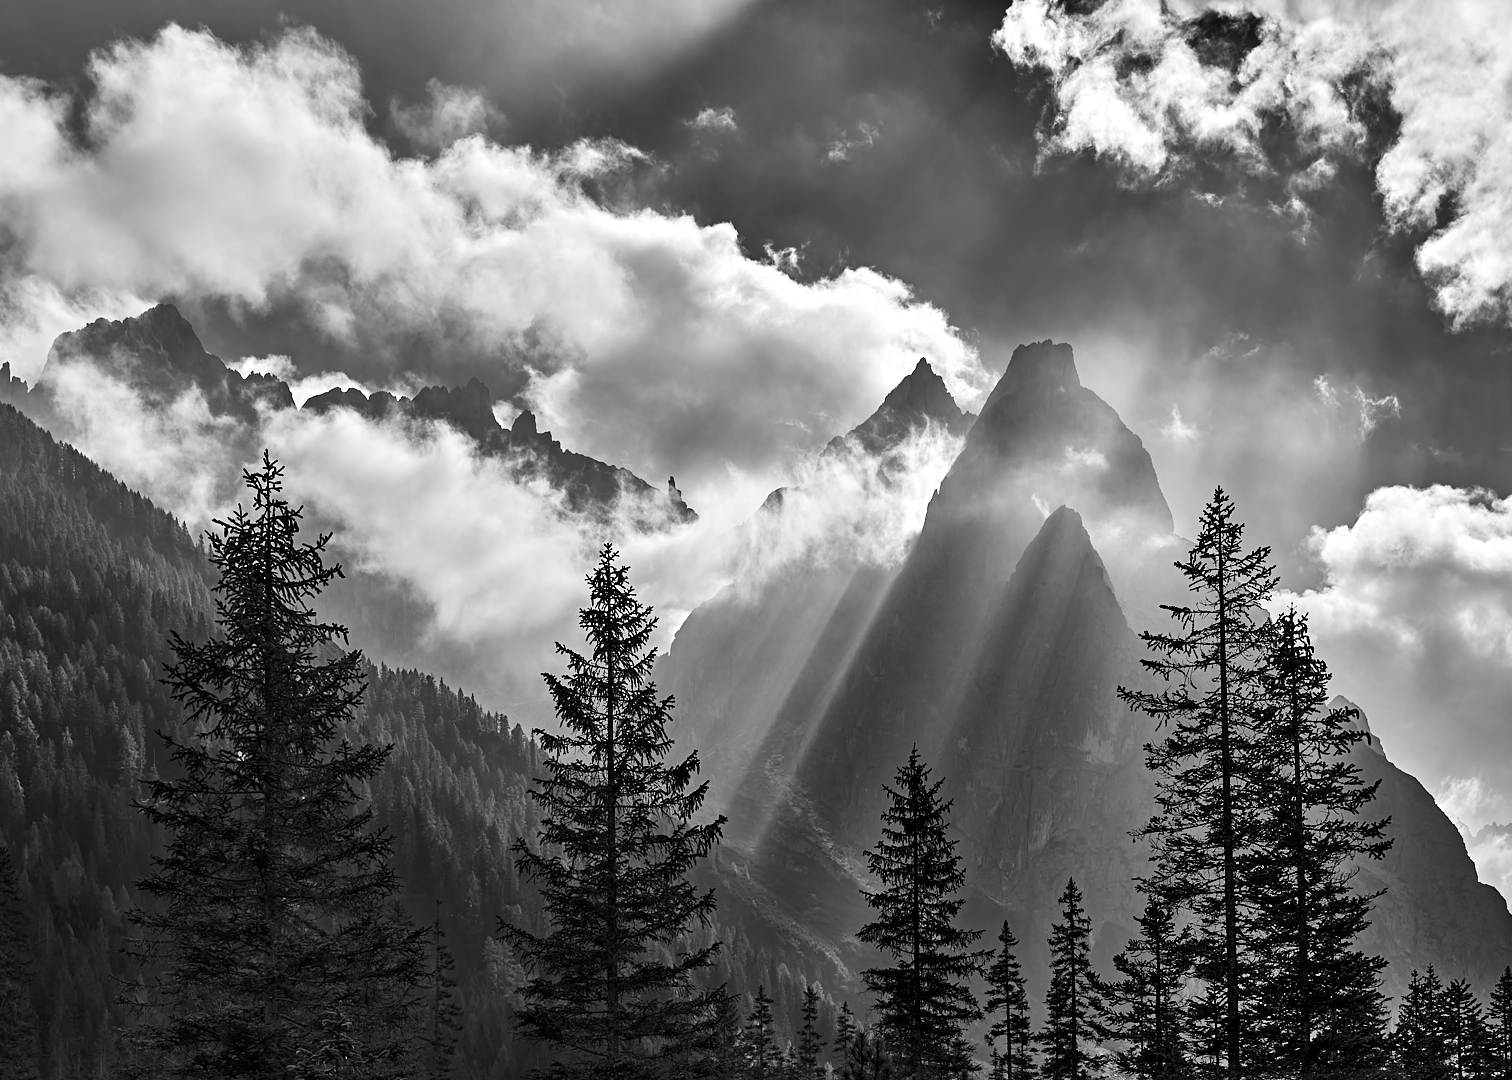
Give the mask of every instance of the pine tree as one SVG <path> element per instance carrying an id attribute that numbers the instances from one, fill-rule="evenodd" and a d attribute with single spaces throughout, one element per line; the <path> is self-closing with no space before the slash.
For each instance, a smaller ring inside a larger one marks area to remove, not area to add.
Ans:
<path id="1" fill-rule="evenodd" d="M 1140 932 L 1112 962 L 1122 977 L 1105 988 L 1105 1010 L 1097 1025 L 1101 1037 L 1125 1043 L 1128 1048 L 1114 1056 L 1120 1068 L 1132 1076 L 1146 1080 L 1184 1080 L 1195 1075 L 1187 1048 L 1186 1013 L 1183 991 L 1189 969 L 1186 936 L 1177 930 L 1168 909 L 1152 897 L 1137 920 Z"/>
<path id="2" fill-rule="evenodd" d="M 1157 655 L 1141 664 L 1168 684 L 1158 694 L 1119 687 L 1119 698 L 1169 729 L 1163 742 L 1146 746 L 1146 765 L 1157 774 L 1157 815 L 1137 834 L 1150 840 L 1155 870 L 1144 889 L 1176 912 L 1189 911 L 1194 915 L 1194 974 L 1222 992 L 1205 998 L 1220 1011 L 1207 1019 L 1216 1026 L 1225 1072 L 1239 1077 L 1250 1040 L 1243 1018 L 1254 963 L 1241 898 L 1243 864 L 1256 838 L 1258 791 L 1254 730 L 1262 711 L 1269 635 L 1258 606 L 1272 595 L 1276 581 L 1268 547 L 1243 550 L 1243 525 L 1234 519 L 1234 505 L 1220 487 L 1203 510 L 1197 541 L 1185 561 L 1176 563 L 1196 598 L 1188 605 L 1163 605 L 1179 628 L 1172 634 L 1141 633 L 1141 639 Z"/>
<path id="3" fill-rule="evenodd" d="M 1391 1037 L 1391 1048 L 1396 1074 L 1406 1080 L 1446 1080 L 1450 1076 L 1445 991 L 1431 964 L 1424 974 L 1412 970 L 1407 993 L 1400 1006 L 1396 1027 Z"/>
<path id="4" fill-rule="evenodd" d="M 542 817 L 534 848 L 521 839 L 514 845 L 517 869 L 540 886 L 551 927 L 543 936 L 500 922 L 500 931 L 531 970 L 518 1023 L 522 1034 L 557 1047 L 554 1068 L 560 1075 L 614 1078 L 648 1075 L 667 1059 L 689 1060 L 715 1052 L 723 989 L 697 989 L 693 977 L 711 967 L 719 942 L 696 948 L 686 942 L 694 928 L 709 926 L 716 906 L 713 891 L 697 891 L 687 875 L 717 844 L 725 818 L 695 825 L 709 785 L 692 785 L 700 764 L 696 753 L 669 765 L 672 698 L 659 698 L 650 675 L 657 651 L 648 644 L 656 624 L 650 608 L 639 602 L 614 549 L 606 544 L 589 578 L 589 602 L 578 618 L 589 647 L 587 656 L 557 644 L 568 665 L 566 678 L 545 675 L 562 732 L 537 731 L 547 772 L 530 791 Z"/>
<path id="5" fill-rule="evenodd" d="M 1090 923 L 1081 904 L 1082 894 L 1072 878 L 1059 898 L 1062 921 L 1052 926 L 1049 942 L 1051 961 L 1051 978 L 1046 1000 L 1047 1022 L 1038 1039 L 1044 1049 L 1043 1076 L 1049 1080 L 1083 1080 L 1100 1074 L 1100 1060 L 1086 1051 L 1084 1045 L 1095 1036 L 1094 1020 L 1102 1014 L 1104 1007 L 1100 985 L 1091 968 L 1089 955 Z"/>
<path id="6" fill-rule="evenodd" d="M 32 985 L 35 972 L 32 944 L 31 918 L 17 887 L 9 850 L 0 842 L 0 1080 L 30 1080 L 37 1076 L 38 1051 L 37 1028 L 32 1001 Z"/>
<path id="7" fill-rule="evenodd" d="M 863 894 L 878 916 L 857 933 L 861 941 L 877 946 L 895 960 L 893 967 L 868 969 L 862 973 L 868 989 L 876 996 L 881 1028 L 892 1051 L 909 1077 L 957 1075 L 974 1067 L 965 1050 L 963 1028 L 981 1016 L 967 980 L 981 969 L 986 953 L 969 950 L 981 932 L 960 929 L 953 923 L 964 901 L 959 895 L 965 883 L 955 842 L 948 835 L 947 815 L 952 804 L 939 798 L 943 780 L 930 784 L 928 771 L 914 747 L 907 762 L 897 770 L 894 787 L 883 785 L 890 802 L 883 814 L 883 835 L 875 850 L 865 852 L 871 872 L 882 882 L 882 890 Z"/>
<path id="8" fill-rule="evenodd" d="M 281 497 L 282 469 L 265 454 L 260 470 L 243 474 L 253 498 L 251 512 L 240 506 L 209 535 L 209 559 L 220 574 L 215 590 L 216 634 L 200 646 L 171 635 L 176 659 L 164 681 L 188 714 L 180 734 L 163 734 L 178 778 L 151 780 L 141 811 L 168 834 L 167 850 L 139 886 L 156 904 L 129 913 L 142 935 L 135 944 L 146 981 L 127 1002 L 146 1013 L 130 1040 L 156 1076 L 283 1078 L 293 1075 L 395 1076 L 413 1071 L 424 1001 L 425 936 L 397 906 L 390 838 L 374 828 L 361 790 L 385 765 L 391 748 L 336 739 L 362 699 L 363 655 L 334 649 L 346 639 L 343 627 L 319 622 L 309 603 L 341 570 L 322 561 L 328 535 L 311 544 L 298 542 L 300 514 Z"/>
<path id="9" fill-rule="evenodd" d="M 1491 1072 L 1489 1040 L 1484 1011 L 1465 978 L 1453 980 L 1445 989 L 1443 1001 L 1444 1032 L 1450 1075 L 1456 1080 L 1479 1080 Z"/>
<path id="10" fill-rule="evenodd" d="M 795 1073 L 798 1080 L 819 1080 L 823 1073 L 820 1057 L 822 1044 L 817 1027 L 819 1000 L 819 992 L 813 984 L 805 984 L 798 1041 L 796 1046 Z"/>
<path id="11" fill-rule="evenodd" d="M 1384 1005 L 1377 985 L 1384 960 L 1364 955 L 1354 944 L 1367 925 L 1372 902 L 1381 893 L 1361 894 L 1350 888 L 1356 859 L 1381 859 L 1392 842 L 1382 837 L 1387 820 L 1364 821 L 1359 814 L 1374 796 L 1379 782 L 1365 786 L 1347 754 L 1364 733 L 1355 725 L 1358 709 L 1327 710 L 1329 669 L 1313 650 L 1304 617 L 1291 607 L 1274 620 L 1264 682 L 1267 713 L 1257 746 L 1267 776 L 1261 791 L 1260 839 L 1245 863 L 1246 893 L 1257 910 L 1256 948 L 1263 961 L 1256 1012 L 1268 1062 L 1310 1077 L 1377 1063 L 1384 1047 Z"/>
<path id="12" fill-rule="evenodd" d="M 844 1078 L 846 1065 L 855 1037 L 859 1030 L 848 1002 L 843 1002 L 837 1017 L 836 1034 L 831 1046 L 832 1053 L 838 1061 L 838 1065 L 833 1063 L 836 1074 Z"/>
<path id="13" fill-rule="evenodd" d="M 763 984 L 758 984 L 751 1011 L 744 1028 L 744 1043 L 747 1062 L 747 1075 L 754 1080 L 769 1080 L 778 1073 L 779 1055 L 774 1038 L 772 1000 L 767 994 Z"/>
<path id="14" fill-rule="evenodd" d="M 1512 967 L 1507 967 L 1502 974 L 1492 992 L 1488 1017 L 1488 1052 L 1490 1075 L 1499 1080 L 1512 1080 Z"/>
<path id="15" fill-rule="evenodd" d="M 1022 969 L 1014 951 L 1019 943 L 1005 920 L 998 938 L 1000 946 L 985 973 L 990 989 L 983 1009 L 992 1022 L 987 1035 L 987 1042 L 992 1055 L 993 1075 L 1001 1080 L 1027 1080 L 1034 1075 L 1034 1064 L 1030 1049 L 1032 1031 Z M 998 1039 L 1004 1039 L 1004 1050 L 1000 1053 L 997 1049 Z"/>
<path id="16" fill-rule="evenodd" d="M 840 1074 L 842 1080 L 892 1080 L 898 1073 L 894 1057 L 883 1033 L 877 1030 L 857 1027 L 850 1045 L 850 1050 L 843 1069 Z"/>

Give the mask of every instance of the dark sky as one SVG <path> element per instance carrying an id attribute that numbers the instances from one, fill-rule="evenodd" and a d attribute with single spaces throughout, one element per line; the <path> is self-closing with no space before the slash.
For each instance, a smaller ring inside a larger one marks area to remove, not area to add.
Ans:
<path id="1" fill-rule="evenodd" d="M 87 52 L 124 35 L 148 36 L 170 18 L 238 42 L 270 35 L 288 21 L 307 23 L 353 52 L 363 71 L 373 130 L 407 151 L 386 104 L 421 100 L 428 80 L 483 89 L 497 112 L 489 132 L 504 141 L 559 148 L 584 135 L 617 137 L 653 155 L 654 163 L 610 193 L 612 198 L 734 223 L 748 251 L 795 246 L 811 279 L 847 266 L 871 266 L 907 282 L 978 341 L 985 363 L 996 370 L 1017 343 L 1051 336 L 1077 345 L 1085 378 L 1147 436 L 1177 401 L 1187 422 L 1234 423 L 1212 399 L 1252 396 L 1250 406 L 1285 408 L 1273 395 L 1326 376 L 1334 385 L 1400 399 L 1401 417 L 1377 427 L 1349 475 L 1294 476 L 1284 511 L 1271 494 L 1264 446 L 1226 446 L 1223 475 L 1170 494 L 1180 517 L 1194 513 L 1196 492 L 1219 480 L 1262 503 L 1284 555 L 1307 526 L 1352 519 L 1365 492 L 1388 482 L 1480 484 L 1504 491 L 1512 486 L 1502 421 L 1509 390 L 1505 329 L 1450 334 L 1412 263 L 1413 237 L 1386 234 L 1368 159 L 1342 168 L 1334 186 L 1313 200 L 1314 220 L 1304 243 L 1272 208 L 1278 186 L 1209 169 L 1154 189 L 1133 190 L 1117 171 L 1087 157 L 1052 159 L 1036 170 L 1035 131 L 1048 99 L 1041 76 L 1016 71 L 988 42 L 1003 13 L 1001 1 L 779 0 L 682 6 L 729 13 L 714 28 L 683 41 L 667 26 L 645 30 L 668 40 L 616 49 L 614 16 L 635 23 L 627 5 L 608 4 L 596 23 L 586 5 L 439 3 L 84 3 L 77 0 L 14 0 L 0 11 L 0 63 L 7 73 L 77 84 Z M 231 352 L 300 352 L 285 312 L 236 324 L 203 305 L 197 316 L 213 346 Z M 738 130 L 699 130 L 687 123 L 703 108 L 731 108 Z M 429 369 L 459 379 L 466 364 L 422 349 Z M 1209 350 L 1245 340 L 1242 359 L 1214 360 Z M 829 160 L 830 146 L 853 142 L 844 161 Z M 1196 199 L 1196 191 L 1227 196 L 1220 207 Z M 677 4 L 649 5 L 675 24 Z"/>

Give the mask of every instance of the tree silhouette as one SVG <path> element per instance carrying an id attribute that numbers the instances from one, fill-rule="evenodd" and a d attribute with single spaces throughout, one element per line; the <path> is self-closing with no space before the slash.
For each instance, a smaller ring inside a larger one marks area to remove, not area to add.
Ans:
<path id="1" fill-rule="evenodd" d="M 989 989 L 983 1009 L 991 1022 L 987 1035 L 987 1043 L 992 1054 L 994 1075 L 1007 1080 L 1027 1080 L 1034 1075 L 1034 1062 L 1029 1048 L 1032 1037 L 1032 1027 L 1028 1012 L 1028 1001 L 1021 965 L 1014 951 L 1019 943 L 1005 920 L 999 933 L 999 948 L 985 971 Z M 996 1045 L 999 1039 L 1004 1039 L 1004 1048 L 1000 1055 Z"/>
<path id="2" fill-rule="evenodd" d="M 877 916 L 857 933 L 861 941 L 875 945 L 894 959 L 894 966 L 863 970 L 863 980 L 876 998 L 881 1027 L 891 1050 L 913 1080 L 928 1075 L 956 1075 L 973 1067 L 963 1036 L 964 1027 L 981 1016 L 967 980 L 981 969 L 986 953 L 969 949 L 982 933 L 956 927 L 954 921 L 964 901 L 959 895 L 965 881 L 953 840 L 949 837 L 947 815 L 952 804 L 939 798 L 943 780 L 932 783 L 915 745 L 906 763 L 896 770 L 895 787 L 883 785 L 890 803 L 882 815 L 883 834 L 875 849 L 864 852 L 871 872 L 883 884 L 879 892 L 862 892 Z"/>
<path id="3" fill-rule="evenodd" d="M 1190 967 L 1187 936 L 1178 931 L 1168 909 L 1152 897 L 1137 920 L 1141 931 L 1112 962 L 1122 977 L 1106 987 L 1105 1011 L 1099 1023 L 1100 1035 L 1126 1043 L 1128 1048 L 1115 1056 L 1120 1068 L 1142 1080 L 1184 1080 L 1195 1075 L 1187 1050 L 1186 1013 L 1183 991 Z"/>
<path id="4" fill-rule="evenodd" d="M 282 469 L 265 454 L 260 469 L 243 475 L 253 495 L 251 512 L 240 506 L 209 535 L 209 559 L 220 575 L 215 588 L 216 634 L 201 646 L 171 636 L 176 659 L 164 680 L 188 714 L 180 734 L 162 734 L 179 776 L 151 781 L 140 811 L 169 834 L 166 852 L 139 886 L 156 904 L 129 913 L 142 935 L 134 945 L 146 971 L 142 992 L 128 999 L 146 1015 L 130 1039 L 158 1076 L 282 1078 L 309 1075 L 382 1077 L 412 1072 L 417 1049 L 416 1028 L 424 1003 L 425 937 L 393 903 L 398 884 L 389 864 L 391 840 L 373 826 L 362 788 L 383 768 L 391 748 L 337 741 L 338 728 L 349 722 L 363 694 L 361 652 L 338 652 L 344 628 L 318 621 L 309 603 L 341 570 L 324 564 L 325 535 L 311 545 L 298 542 L 300 514 L 281 497 Z"/>
<path id="5" fill-rule="evenodd" d="M 1488 1051 L 1490 1074 L 1500 1080 L 1512 1080 L 1512 967 L 1507 967 L 1499 978 L 1490 997 L 1490 1005 L 1487 1018 L 1488 1030 Z"/>
<path id="6" fill-rule="evenodd" d="M 1244 858 L 1256 839 L 1259 768 L 1255 750 L 1255 728 L 1261 719 L 1269 636 L 1259 605 L 1272 595 L 1276 579 L 1268 548 L 1243 549 L 1243 525 L 1234 519 L 1234 504 L 1220 487 L 1203 510 L 1197 540 L 1185 561 L 1176 563 L 1195 598 L 1187 605 L 1163 605 L 1178 626 L 1172 634 L 1141 633 L 1141 638 L 1155 655 L 1140 662 L 1167 685 L 1156 693 L 1119 688 L 1120 699 L 1168 728 L 1164 741 L 1146 746 L 1146 765 L 1157 774 L 1157 813 L 1138 834 L 1152 842 L 1153 874 L 1141 887 L 1175 912 L 1190 911 L 1195 917 L 1193 941 L 1196 975 L 1221 992 L 1201 997 L 1197 1017 L 1214 1026 L 1226 1073 L 1239 1076 L 1250 1035 L 1241 1018 L 1253 979 L 1250 930 L 1240 904 Z"/>
<path id="7" fill-rule="evenodd" d="M 1387 820 L 1364 821 L 1359 817 L 1380 783 L 1365 785 L 1347 754 L 1364 735 L 1355 708 L 1327 710 L 1329 671 L 1313 650 L 1305 618 L 1291 607 L 1274 619 L 1264 682 L 1268 712 L 1256 746 L 1267 777 L 1257 788 L 1261 797 L 1260 839 L 1246 860 L 1247 895 L 1256 910 L 1256 947 L 1263 960 L 1257 996 L 1258 1025 L 1270 1062 L 1306 1075 L 1338 1066 L 1358 1066 L 1384 1049 L 1385 1015 L 1377 981 L 1386 961 L 1362 953 L 1354 944 L 1367 925 L 1373 900 L 1382 893 L 1362 894 L 1351 888 L 1357 859 L 1381 859 L 1392 842 L 1382 837 Z"/>
<path id="8" fill-rule="evenodd" d="M 1099 983 L 1091 969 L 1089 955 L 1090 923 L 1081 904 L 1082 894 L 1072 878 L 1060 896 L 1061 922 L 1053 925 L 1050 933 L 1051 977 L 1046 1000 L 1047 1020 L 1038 1040 L 1044 1048 L 1043 1075 L 1049 1080 L 1083 1080 L 1100 1074 L 1100 1060 L 1084 1050 L 1084 1044 L 1095 1036 L 1095 1021 L 1101 1016 L 1104 1006 Z"/>
<path id="9" fill-rule="evenodd" d="M 819 1080 L 823 1072 L 820 1058 L 822 1043 L 817 1028 L 819 993 L 814 984 L 805 984 L 798 1041 L 796 1046 L 795 1069 L 797 1080 Z"/>
<path id="10" fill-rule="evenodd" d="M 1396 1027 L 1391 1036 L 1392 1057 L 1397 1074 L 1406 1080 L 1444 1080 L 1451 1075 L 1449 1068 L 1449 1041 L 1445 989 L 1431 965 L 1424 974 L 1412 970 L 1407 991 L 1400 1006 Z"/>
<path id="11" fill-rule="evenodd" d="M 708 783 L 693 785 L 700 764 L 696 753 L 669 765 L 672 698 L 659 698 L 650 674 L 657 654 L 648 642 L 656 624 L 650 608 L 639 602 L 613 547 L 605 545 L 588 580 L 589 602 L 578 617 L 589 647 L 586 656 L 557 643 L 569 669 L 565 678 L 546 675 L 561 733 L 537 729 L 546 771 L 530 792 L 543 815 L 534 847 L 521 838 L 515 845 L 517 869 L 540 886 L 551 927 L 544 935 L 500 921 L 500 934 L 519 954 L 533 975 L 523 989 L 519 1031 L 556 1048 L 555 1073 L 613 1079 L 649 1075 L 668 1059 L 688 1060 L 715 1053 L 724 990 L 697 990 L 693 977 L 711 966 L 719 942 L 696 948 L 687 941 L 693 929 L 709 926 L 716 904 L 712 890 L 698 891 L 687 875 L 716 846 L 725 818 L 696 824 Z"/>

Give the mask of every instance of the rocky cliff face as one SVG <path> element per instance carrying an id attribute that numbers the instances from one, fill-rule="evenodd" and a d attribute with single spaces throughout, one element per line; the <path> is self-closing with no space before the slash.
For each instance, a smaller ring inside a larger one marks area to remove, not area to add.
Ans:
<path id="1" fill-rule="evenodd" d="M 50 373 L 67 364 L 85 362 L 130 386 L 152 406 L 165 407 L 192 389 L 202 394 L 212 416 L 232 417 L 250 424 L 256 421 L 257 407 L 294 408 L 294 402 L 288 386 L 272 375 L 255 374 L 244 376 L 228 368 L 220 358 L 206 351 L 190 323 L 171 304 L 160 304 L 137 317 L 112 322 L 102 319 L 57 338 L 32 394 L 49 395 L 51 383 Z"/>
<path id="2" fill-rule="evenodd" d="M 847 559 L 817 565 L 796 563 L 754 589 L 728 588 L 690 614 L 657 672 L 658 685 L 675 694 L 688 717 L 685 740 L 700 751 L 706 772 L 715 779 L 715 799 L 727 807 L 744 786 L 741 778 L 753 767 L 778 715 L 806 715 L 822 707 L 891 584 L 896 570 Z M 927 429 L 960 437 L 976 418 L 960 410 L 939 376 L 922 357 L 912 372 L 900 382 L 871 416 L 848 432 L 832 439 L 823 453 L 828 456 L 850 455 L 885 477 L 894 466 L 893 455 L 911 435 Z M 786 508 L 786 489 L 777 489 L 764 502 L 753 525 L 780 533 Z"/>

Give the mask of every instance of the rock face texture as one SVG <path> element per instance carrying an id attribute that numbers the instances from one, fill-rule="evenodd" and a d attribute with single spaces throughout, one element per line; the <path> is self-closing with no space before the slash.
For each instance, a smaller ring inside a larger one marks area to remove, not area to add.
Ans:
<path id="1" fill-rule="evenodd" d="M 706 772 L 714 778 L 715 801 L 730 805 L 779 714 L 807 715 L 834 689 L 834 682 L 886 594 L 896 570 L 841 559 L 818 565 L 795 564 L 754 589 L 728 588 L 690 614 L 658 671 L 658 685 L 681 700 L 698 702 L 696 723 L 687 724 L 689 744 L 699 749 Z M 893 465 L 891 455 L 914 433 L 929 429 L 960 438 L 976 419 L 958 408 L 939 375 L 922 358 L 868 419 L 827 444 L 824 455 L 855 455 L 884 476 Z M 761 526 L 780 531 L 788 492 L 777 488 L 758 511 Z"/>
<path id="2" fill-rule="evenodd" d="M 206 351 L 191 325 L 171 304 L 160 304 L 137 317 L 112 322 L 102 319 L 57 338 L 32 393 L 47 395 L 60 367 L 87 361 L 106 374 L 125 382 L 151 405 L 165 407 L 191 389 L 201 392 L 212 416 L 232 417 L 250 424 L 256 421 L 257 407 L 294 408 L 294 402 L 288 386 L 274 376 L 262 374 L 243 376 Z"/>
<path id="3" fill-rule="evenodd" d="M 1044 989 L 1044 943 L 1065 878 L 1076 876 L 1093 922 L 1093 957 L 1103 965 L 1130 937 L 1140 902 L 1132 883 L 1147 867 L 1147 851 L 1128 838 L 1153 812 L 1153 779 L 1144 766 L 1143 744 L 1160 737 L 1149 721 L 1119 704 L 1115 688 L 1144 684 L 1135 609 L 1184 596 L 1184 583 L 1169 564 L 1190 546 L 1172 535 L 1170 514 L 1144 447 L 1107 405 L 1080 384 L 1069 347 L 1045 342 L 1018 349 L 929 507 L 923 530 L 900 567 L 802 571 L 744 601 L 725 595 L 693 612 L 677 635 L 658 682 L 678 695 L 680 722 L 694 731 L 731 819 L 726 847 L 726 884 L 809 950 L 818 942 L 850 972 L 872 961 L 852 936 L 868 916 L 858 892 L 884 800 L 882 786 L 915 744 L 945 783 L 968 872 L 967 922 L 987 930 L 1008 917 L 1022 941 L 1032 990 Z M 1459 834 L 1418 782 L 1391 764 L 1374 738 L 1354 751 L 1368 782 L 1382 781 L 1373 814 L 1392 817 L 1393 851 L 1358 870 L 1361 889 L 1387 888 L 1363 945 L 1389 959 L 1386 993 L 1399 994 L 1412 968 L 1432 963 L 1449 977 L 1468 976 L 1484 991 L 1512 958 L 1512 916 L 1496 891 L 1479 883 Z"/>

